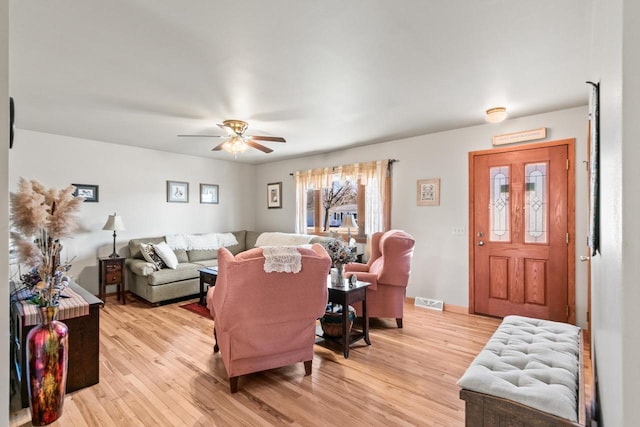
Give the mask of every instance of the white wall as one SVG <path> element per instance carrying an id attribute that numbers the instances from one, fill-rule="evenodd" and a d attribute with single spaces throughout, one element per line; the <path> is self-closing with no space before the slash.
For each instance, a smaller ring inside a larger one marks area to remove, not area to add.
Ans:
<path id="1" fill-rule="evenodd" d="M 624 297 L 623 302 L 624 322 L 623 333 L 624 351 L 622 370 L 624 374 L 623 392 L 625 423 L 637 423 L 640 418 L 640 406 L 637 398 L 640 394 L 640 371 L 637 364 L 640 359 L 640 313 L 637 306 L 640 301 L 640 288 L 638 281 L 640 274 L 640 217 L 640 199 L 638 190 L 640 186 L 640 170 L 638 166 L 640 159 L 640 106 L 640 80 L 640 51 L 638 43 L 640 39 L 640 2 L 626 0 L 624 4 L 623 19 L 623 108 L 623 135 L 622 156 L 623 224 L 619 230 L 623 241 L 623 252 L 622 256 Z"/>
<path id="2" fill-rule="evenodd" d="M 0 175 L 0 199 L 5 201 L 0 205 L 7 206 L 9 201 L 8 190 L 8 136 L 9 132 L 8 125 L 8 106 L 9 90 L 8 61 L 9 51 L 8 47 L 9 35 L 8 0 L 0 0 L 0 99 L 4 100 L 0 105 L 0 142 L 2 146 L 0 150 L 0 170 L 4 171 Z M 10 366 L 9 349 L 9 291 L 8 286 L 0 286 L 0 331 L 3 331 L 2 344 L 0 344 L 0 424 L 9 425 L 9 370 Z M 0 248 L 0 277 L 8 277 L 8 246 L 4 243 Z M 0 211 L 0 241 L 8 242 L 8 210 L 4 209 Z"/>
<path id="3" fill-rule="evenodd" d="M 576 254 L 581 255 L 586 253 L 587 220 L 586 215 L 587 176 L 583 162 L 586 158 L 587 107 L 569 109 L 506 121 L 497 125 L 483 125 L 373 145 L 267 164 L 259 165 L 256 172 L 256 188 L 263 190 L 257 193 L 256 205 L 257 209 L 256 228 L 260 230 L 294 231 L 295 199 L 293 177 L 289 176 L 289 172 L 317 167 L 333 166 L 353 162 L 393 158 L 399 161 L 393 165 L 392 186 L 392 227 L 406 230 L 417 239 L 410 282 L 406 294 L 442 300 L 446 303 L 468 307 L 468 235 L 458 236 L 452 234 L 452 227 L 464 227 L 468 233 L 468 152 L 491 148 L 491 139 L 493 135 L 544 127 L 548 130 L 548 140 L 576 138 Z M 416 180 L 425 178 L 441 178 L 441 203 L 439 207 L 416 207 Z M 577 323 L 586 328 L 587 292 L 585 263 L 576 262 L 576 301 Z M 266 183 L 283 181 L 283 209 L 266 209 Z"/>
<path id="4" fill-rule="evenodd" d="M 254 166 L 177 154 L 17 129 L 16 142 L 9 154 L 9 189 L 15 192 L 19 176 L 38 180 L 48 187 L 63 188 L 73 183 L 99 185 L 99 203 L 84 203 L 79 214 L 81 229 L 74 238 L 64 241 L 63 259 L 76 256 L 70 273 L 80 285 L 97 295 L 98 289 L 97 256 L 108 256 L 112 251 L 112 232 L 102 230 L 109 214 L 116 212 L 123 217 L 126 230 L 117 233 L 117 249 L 119 254 L 124 255 L 122 248 L 131 238 L 148 237 L 176 233 L 220 232 L 254 228 L 255 198 L 253 192 Z M 167 180 L 189 182 L 189 203 L 166 203 L 166 184 Z M 219 185 L 219 204 L 199 204 L 199 183 Z"/>
<path id="5" fill-rule="evenodd" d="M 637 78 L 640 72 L 640 52 L 638 48 L 640 7 L 637 1 L 612 0 L 595 0 L 593 12 L 593 31 L 589 75 L 590 80 L 600 81 L 601 93 L 601 215 L 600 222 L 601 246 L 600 255 L 593 258 L 592 283 L 592 344 L 599 381 L 599 391 L 603 424 L 607 426 L 625 426 L 636 425 L 640 416 L 640 406 L 636 403 L 640 392 L 640 371 L 636 368 L 640 356 L 640 314 L 638 307 L 640 288 L 638 281 L 640 274 L 640 221 L 640 202 L 638 198 L 640 148 L 639 101 L 640 85 Z"/>

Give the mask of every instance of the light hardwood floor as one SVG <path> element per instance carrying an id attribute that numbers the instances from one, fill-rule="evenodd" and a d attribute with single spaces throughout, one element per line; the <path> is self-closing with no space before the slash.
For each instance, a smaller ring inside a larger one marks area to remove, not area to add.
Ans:
<path id="1" fill-rule="evenodd" d="M 464 426 L 464 404 L 458 397 L 459 388 L 455 383 L 500 323 L 498 319 L 417 308 L 407 302 L 403 329 L 397 329 L 393 320 L 371 321 L 371 347 L 359 342 L 353 346 L 348 359 L 344 359 L 338 347 L 316 344 L 312 375 L 305 378 L 303 363 L 239 378 L 239 393 L 231 395 L 225 370 L 219 355 L 212 353 L 212 321 L 179 307 L 183 302 L 152 308 L 128 296 L 127 305 L 119 305 L 112 296 L 101 313 L 100 384 L 67 395 L 62 418 L 51 426 L 207 426 L 286 425 L 309 426 L 320 425 L 351 426 Z M 10 426 L 30 425 L 29 408 L 11 412 Z"/>

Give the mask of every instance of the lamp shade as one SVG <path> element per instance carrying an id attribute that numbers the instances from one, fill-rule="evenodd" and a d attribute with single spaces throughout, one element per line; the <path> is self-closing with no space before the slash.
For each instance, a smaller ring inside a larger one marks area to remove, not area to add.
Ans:
<path id="1" fill-rule="evenodd" d="M 342 222 L 341 227 L 350 229 L 351 228 L 357 228 L 358 226 L 356 221 L 353 216 L 353 214 L 347 214 L 343 221 Z"/>
<path id="2" fill-rule="evenodd" d="M 109 215 L 108 219 L 103 228 L 103 230 L 116 231 L 126 230 L 123 223 L 122 219 L 123 218 L 115 213 L 113 215 Z"/>

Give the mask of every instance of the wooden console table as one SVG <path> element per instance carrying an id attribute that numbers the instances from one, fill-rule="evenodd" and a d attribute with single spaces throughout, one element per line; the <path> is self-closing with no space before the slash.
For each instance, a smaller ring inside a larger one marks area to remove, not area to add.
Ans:
<path id="1" fill-rule="evenodd" d="M 71 283 L 69 287 L 89 303 L 89 315 L 67 319 L 63 320 L 69 331 L 68 368 L 66 391 L 68 393 L 99 383 L 99 324 L 100 308 L 104 302 L 75 283 Z M 27 334 L 35 325 L 23 326 L 23 319 L 14 303 L 11 308 L 11 350 L 12 365 L 21 397 L 22 408 L 29 407 L 27 376 L 26 350 L 25 346 Z"/>

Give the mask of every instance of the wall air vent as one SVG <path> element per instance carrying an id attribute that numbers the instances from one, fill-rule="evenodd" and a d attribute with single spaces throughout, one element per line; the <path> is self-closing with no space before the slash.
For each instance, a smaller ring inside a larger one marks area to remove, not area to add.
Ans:
<path id="1" fill-rule="evenodd" d="M 421 297 L 417 297 L 416 296 L 414 305 L 417 307 L 421 307 L 430 309 L 435 310 L 442 311 L 444 306 L 444 302 L 443 301 L 435 300 Z"/>

